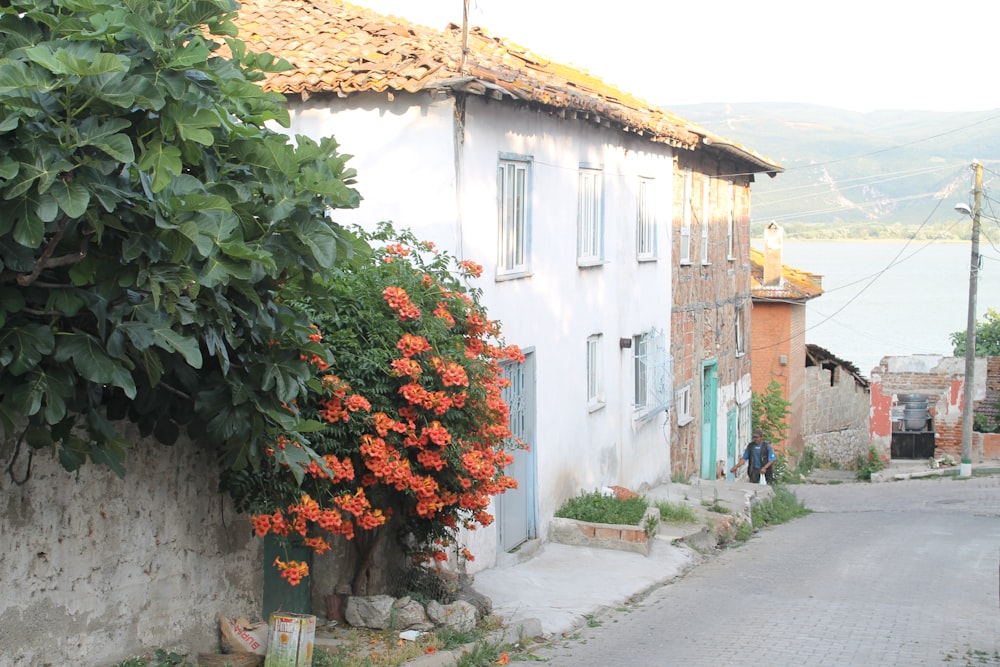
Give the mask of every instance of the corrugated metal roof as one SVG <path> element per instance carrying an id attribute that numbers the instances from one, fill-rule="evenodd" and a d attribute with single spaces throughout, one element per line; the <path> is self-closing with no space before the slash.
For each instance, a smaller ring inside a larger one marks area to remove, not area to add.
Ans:
<path id="1" fill-rule="evenodd" d="M 756 248 L 750 248 L 751 274 L 751 292 L 752 298 L 782 300 L 806 300 L 814 298 L 822 294 L 821 276 L 816 274 L 796 269 L 783 264 L 781 269 L 782 279 L 780 286 L 772 287 L 763 285 L 764 263 L 764 253 Z"/>
<path id="2" fill-rule="evenodd" d="M 463 66 L 462 27 L 452 24 L 439 31 L 336 0 L 244 0 L 236 21 L 241 37 L 251 50 L 265 51 L 287 59 L 296 69 L 267 75 L 263 87 L 286 94 L 332 93 L 342 96 L 364 91 L 385 92 L 456 91 L 517 100 L 546 107 L 555 113 L 570 113 L 641 136 L 650 141 L 690 150 L 700 147 L 725 154 L 748 165 L 752 171 L 776 174 L 783 167 L 749 149 L 713 134 L 691 122 L 610 85 L 580 69 L 554 62 L 524 47 L 490 35 L 483 28 L 471 27 Z"/>

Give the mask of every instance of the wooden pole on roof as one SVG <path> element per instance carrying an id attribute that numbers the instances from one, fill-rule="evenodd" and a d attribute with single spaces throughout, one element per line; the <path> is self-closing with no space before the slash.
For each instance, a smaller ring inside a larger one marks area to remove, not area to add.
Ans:
<path id="1" fill-rule="evenodd" d="M 462 35 L 462 56 L 460 68 L 460 73 L 463 77 L 466 73 L 468 53 L 468 16 L 469 0 L 463 0 L 463 12 Z"/>

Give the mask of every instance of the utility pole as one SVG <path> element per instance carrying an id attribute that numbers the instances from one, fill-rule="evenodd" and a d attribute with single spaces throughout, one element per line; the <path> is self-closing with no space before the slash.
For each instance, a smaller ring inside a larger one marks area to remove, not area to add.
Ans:
<path id="1" fill-rule="evenodd" d="M 982 181 L 983 167 L 978 161 L 971 164 L 975 171 L 974 186 L 974 198 L 972 216 L 971 249 L 969 288 L 963 402 L 962 425 L 961 460 L 959 477 L 972 477 L 972 439 L 974 418 L 973 413 L 976 348 L 976 315 L 978 280 L 980 265 L 979 243 L 980 239 L 980 216 L 982 193 Z"/>

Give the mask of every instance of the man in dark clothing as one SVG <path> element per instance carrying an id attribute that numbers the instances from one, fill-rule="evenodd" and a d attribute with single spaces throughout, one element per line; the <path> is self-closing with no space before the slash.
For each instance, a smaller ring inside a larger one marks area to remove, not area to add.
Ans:
<path id="1" fill-rule="evenodd" d="M 763 472 L 767 484 L 773 484 L 773 478 L 774 472 L 773 468 L 776 458 L 773 448 L 770 443 L 763 441 L 763 433 L 761 429 L 754 429 L 753 434 L 753 441 L 748 444 L 740 460 L 731 468 L 730 472 L 735 474 L 745 462 L 749 464 L 748 475 L 750 482 L 758 483 Z"/>

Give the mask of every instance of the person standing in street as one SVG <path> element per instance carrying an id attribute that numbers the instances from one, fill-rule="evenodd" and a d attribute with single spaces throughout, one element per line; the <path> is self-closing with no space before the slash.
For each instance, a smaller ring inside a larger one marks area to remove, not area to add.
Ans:
<path id="1" fill-rule="evenodd" d="M 758 428 L 753 431 L 753 440 L 747 446 L 740 460 L 731 468 L 730 472 L 735 474 L 744 463 L 748 463 L 748 476 L 751 483 L 759 483 L 762 472 L 768 485 L 773 484 L 774 468 L 776 457 L 772 444 L 763 440 L 763 431 Z"/>

